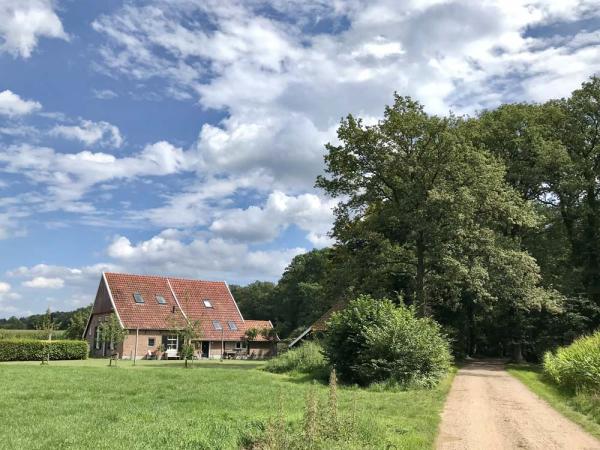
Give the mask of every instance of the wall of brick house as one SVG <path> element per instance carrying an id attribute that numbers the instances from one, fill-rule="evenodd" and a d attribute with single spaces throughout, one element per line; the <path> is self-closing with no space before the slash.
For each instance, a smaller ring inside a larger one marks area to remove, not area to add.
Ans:
<path id="1" fill-rule="evenodd" d="M 249 354 L 256 358 L 266 358 L 276 356 L 276 344 L 271 342 L 265 341 L 259 341 L 250 343 Z"/>
<path id="2" fill-rule="evenodd" d="M 161 344 L 163 334 L 170 334 L 155 330 L 139 330 L 137 338 L 137 352 L 136 349 L 136 330 L 130 330 L 122 345 L 122 352 L 121 357 L 125 359 L 132 359 L 135 353 L 137 359 L 143 359 L 147 357 L 149 351 L 151 352 L 155 352 Z M 154 345 L 149 345 L 149 340 L 154 338 Z"/>
<path id="3" fill-rule="evenodd" d="M 90 351 L 90 356 L 95 357 L 101 357 L 105 355 L 108 356 L 111 352 L 108 348 L 104 348 L 103 344 L 101 344 L 99 349 L 96 349 L 95 344 L 95 337 L 96 329 L 102 321 L 109 317 L 111 313 L 106 313 L 102 314 L 94 314 L 91 319 L 85 337 L 89 345 Z"/>

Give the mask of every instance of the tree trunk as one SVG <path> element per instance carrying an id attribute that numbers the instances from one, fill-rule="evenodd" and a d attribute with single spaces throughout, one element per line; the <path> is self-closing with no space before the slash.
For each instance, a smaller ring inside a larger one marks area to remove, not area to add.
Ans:
<path id="1" fill-rule="evenodd" d="M 595 190 L 595 185 L 592 183 L 586 191 L 587 212 L 586 241 L 586 259 L 585 280 L 587 289 L 591 299 L 598 304 L 600 304 L 600 258 L 598 246 L 600 245 L 598 235 L 598 228 L 600 224 L 598 224 L 598 208 Z"/>
<path id="2" fill-rule="evenodd" d="M 512 348 L 512 361 L 518 363 L 522 363 L 524 360 L 522 353 L 522 345 L 519 341 L 519 343 L 513 343 Z"/>
<path id="3" fill-rule="evenodd" d="M 430 313 L 425 296 L 425 249 L 423 232 L 420 230 L 416 243 L 417 265 L 417 269 L 415 283 L 415 296 L 417 309 L 423 317 L 430 316 Z"/>

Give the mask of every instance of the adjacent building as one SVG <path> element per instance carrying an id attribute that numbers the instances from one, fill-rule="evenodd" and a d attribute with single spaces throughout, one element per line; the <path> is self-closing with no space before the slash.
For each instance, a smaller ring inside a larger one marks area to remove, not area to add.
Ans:
<path id="1" fill-rule="evenodd" d="M 277 336 L 272 332 L 273 326 L 270 321 L 244 319 L 226 282 L 205 281 L 168 277 L 113 273 L 103 273 L 84 335 L 90 346 L 91 356 L 99 357 L 117 353 L 123 358 L 138 358 L 153 357 L 164 352 L 164 356 L 177 357 L 182 343 L 176 331 L 189 322 L 200 324 L 200 337 L 194 341 L 197 358 L 241 357 L 260 358 L 273 356 L 276 351 Z M 128 333 L 123 343 L 114 346 L 101 340 L 100 326 L 114 312 L 121 325 Z M 259 330 L 255 337 L 249 342 L 245 333 L 251 329 Z M 261 330 L 272 330 L 266 333 Z"/>

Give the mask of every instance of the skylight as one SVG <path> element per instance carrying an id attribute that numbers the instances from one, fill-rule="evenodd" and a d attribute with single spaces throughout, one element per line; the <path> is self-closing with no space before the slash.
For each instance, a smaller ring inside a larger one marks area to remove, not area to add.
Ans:
<path id="1" fill-rule="evenodd" d="M 213 320 L 212 322 L 214 329 L 219 331 L 223 329 L 221 324 L 220 321 L 217 320 Z"/>
<path id="2" fill-rule="evenodd" d="M 162 305 L 167 303 L 164 297 L 160 295 L 156 295 L 156 299 L 158 303 Z"/>
<path id="3" fill-rule="evenodd" d="M 234 331 L 238 329 L 236 323 L 232 321 L 228 321 L 228 325 L 229 329 Z"/>
<path id="4" fill-rule="evenodd" d="M 204 301 L 203 299 L 204 306 L 208 308 L 212 308 L 213 307 L 211 301 L 207 299 L 205 299 Z"/>
<path id="5" fill-rule="evenodd" d="M 136 303 L 144 303 L 144 300 L 142 296 L 139 292 L 135 292 L 133 295 Z"/>

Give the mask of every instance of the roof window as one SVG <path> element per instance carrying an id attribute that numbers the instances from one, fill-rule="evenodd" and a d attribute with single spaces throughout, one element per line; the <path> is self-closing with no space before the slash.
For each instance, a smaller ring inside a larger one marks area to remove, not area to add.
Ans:
<path id="1" fill-rule="evenodd" d="M 230 330 L 234 331 L 238 329 L 236 323 L 232 321 L 228 321 L 228 326 Z"/>
<path id="2" fill-rule="evenodd" d="M 221 323 L 217 320 L 213 320 L 212 322 L 213 326 L 214 329 L 218 331 L 223 330 Z"/>
<path id="3" fill-rule="evenodd" d="M 144 300 L 142 296 L 139 292 L 135 292 L 133 295 L 136 304 L 137 303 L 144 303 Z"/>
<path id="4" fill-rule="evenodd" d="M 163 305 L 167 303 L 164 297 L 160 295 L 156 295 L 155 298 L 156 296 L 157 303 Z"/>
<path id="5" fill-rule="evenodd" d="M 203 299 L 204 306 L 208 308 L 213 308 L 211 301 L 209 299 L 205 299 L 204 301 Z"/>

